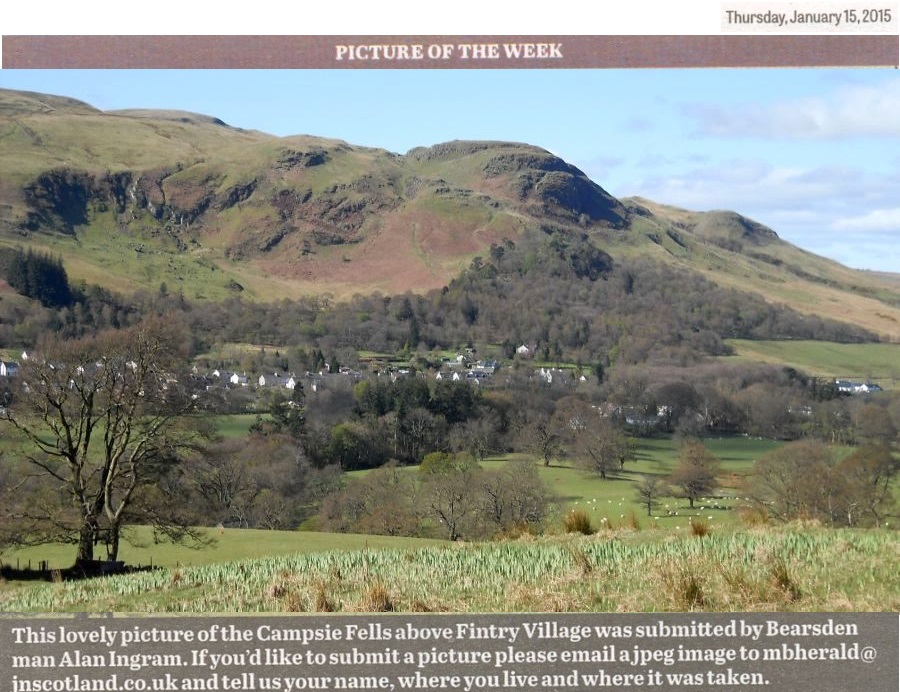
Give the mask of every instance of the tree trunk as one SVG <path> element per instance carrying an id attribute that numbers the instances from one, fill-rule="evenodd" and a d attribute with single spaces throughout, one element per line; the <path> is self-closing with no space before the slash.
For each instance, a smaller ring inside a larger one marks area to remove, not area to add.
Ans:
<path id="1" fill-rule="evenodd" d="M 112 525 L 110 533 L 110 539 L 108 545 L 108 559 L 111 561 L 117 561 L 120 541 L 120 529 L 118 525 Z"/>
<path id="2" fill-rule="evenodd" d="M 81 526 L 76 559 L 76 565 L 93 561 L 94 557 L 94 542 L 96 534 L 95 524 L 89 519 L 85 519 Z"/>

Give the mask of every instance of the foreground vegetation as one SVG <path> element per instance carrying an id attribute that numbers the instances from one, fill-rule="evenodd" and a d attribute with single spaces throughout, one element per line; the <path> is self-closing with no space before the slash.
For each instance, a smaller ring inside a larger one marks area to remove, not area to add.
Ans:
<path id="1" fill-rule="evenodd" d="M 414 549 L 369 549 L 298 554 L 186 568 L 169 568 L 141 574 L 0 591 L 0 609 L 10 611 L 248 612 L 327 612 L 428 611 L 469 612 L 532 611 L 895 611 L 900 609 L 900 578 L 896 570 L 900 545 L 895 532 L 884 530 L 825 530 L 811 525 L 776 528 L 764 526 L 737 531 L 667 531 L 604 530 L 591 536 L 531 538 L 482 544 L 460 544 Z"/>

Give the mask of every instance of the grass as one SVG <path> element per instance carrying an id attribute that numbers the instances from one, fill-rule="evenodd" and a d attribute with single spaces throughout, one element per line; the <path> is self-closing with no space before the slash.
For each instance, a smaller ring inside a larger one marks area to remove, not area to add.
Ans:
<path id="1" fill-rule="evenodd" d="M 734 510 L 745 504 L 740 495 L 741 479 L 752 470 L 753 462 L 761 456 L 781 446 L 782 442 L 741 436 L 703 439 L 703 444 L 721 460 L 720 486 L 710 497 L 702 498 L 692 510 L 687 500 L 672 496 L 661 498 L 660 507 L 650 517 L 635 495 L 635 485 L 646 475 L 667 476 L 677 465 L 678 445 L 672 437 L 636 438 L 636 459 L 626 463 L 624 469 L 613 472 L 606 481 L 580 468 L 574 460 L 556 460 L 548 467 L 538 466 L 539 474 L 559 500 L 553 522 L 562 527 L 568 514 L 575 509 L 584 512 L 593 527 L 650 522 L 661 528 L 689 529 L 691 519 L 701 518 L 713 528 L 736 525 L 741 519 Z M 512 459 L 534 459 L 525 454 L 503 454 L 486 458 L 480 465 L 487 470 L 498 469 Z M 370 470 L 348 472 L 350 478 L 364 478 Z M 413 474 L 418 467 L 405 467 Z"/>
<path id="2" fill-rule="evenodd" d="M 895 610 L 900 608 L 900 578 L 896 571 L 900 545 L 895 531 L 824 529 L 814 525 L 743 525 L 733 507 L 741 503 L 728 489 L 719 498 L 704 500 L 690 513 L 685 499 L 665 498 L 672 514 L 661 508 L 657 517 L 648 517 L 634 496 L 633 481 L 648 473 L 665 474 L 674 466 L 678 446 L 669 438 L 638 440 L 636 460 L 607 482 L 570 465 L 539 466 L 540 472 L 561 497 L 557 517 L 545 536 L 470 545 L 427 540 L 341 534 L 209 529 L 214 546 L 204 550 L 154 543 L 149 528 L 134 529 L 120 556 L 129 563 L 165 567 L 154 572 L 72 584 L 0 583 L 0 610 L 45 611 L 224 612 L 349 612 L 652 611 L 814 611 Z M 705 441 L 722 462 L 724 484 L 740 477 L 758 456 L 778 446 L 772 441 L 735 437 Z M 47 560 L 52 568 L 71 564 L 72 546 L 48 546 L 3 555 L 6 565 Z M 252 417 L 228 417 L 222 427 L 237 430 Z M 500 467 L 510 456 L 483 461 L 485 468 Z M 572 518 L 571 533 L 565 533 L 563 518 Z"/>
<path id="3" fill-rule="evenodd" d="M 168 543 L 155 543 L 150 527 L 134 527 L 129 530 L 118 558 L 132 565 L 149 565 L 170 567 L 206 565 L 259 557 L 334 550 L 380 549 L 385 548 L 401 549 L 436 544 L 440 541 L 424 539 L 361 535 L 290 531 L 269 531 L 231 528 L 220 530 L 213 528 L 206 530 L 206 537 L 214 541 L 212 546 L 200 549 Z M 1 553 L 0 562 L 15 567 L 27 568 L 29 562 L 34 569 L 42 561 L 47 561 L 51 569 L 70 566 L 74 559 L 75 547 L 71 545 L 51 544 Z"/>
<path id="4" fill-rule="evenodd" d="M 721 460 L 720 487 L 710 497 L 701 499 L 692 510 L 686 500 L 672 496 L 662 498 L 658 509 L 650 517 L 635 495 L 635 485 L 646 475 L 666 476 L 677 466 L 678 444 L 670 437 L 636 439 L 635 460 L 626 463 L 625 467 L 604 480 L 579 468 L 572 460 L 556 461 L 548 467 L 539 466 L 539 474 L 559 498 L 558 522 L 563 522 L 566 513 L 573 509 L 583 510 L 593 526 L 630 524 L 634 521 L 653 523 L 662 528 L 690 528 L 690 518 L 702 518 L 713 527 L 734 526 L 740 519 L 734 509 L 744 504 L 740 496 L 740 481 L 752 468 L 753 462 L 764 454 L 781 446 L 780 442 L 740 436 L 704 439 L 704 445 Z M 488 459 L 481 465 L 487 468 L 499 468 L 505 461 L 521 455 L 505 455 Z"/>
<path id="5" fill-rule="evenodd" d="M 736 351 L 734 356 L 724 357 L 724 361 L 757 362 L 771 363 L 791 367 L 813 376 L 871 381 L 880 384 L 883 388 L 896 387 L 900 374 L 900 344 L 894 343 L 845 344 L 820 341 L 770 341 L 728 340 L 728 345 Z"/>
<path id="6" fill-rule="evenodd" d="M 716 611 L 895 611 L 900 609 L 900 577 L 896 569 L 900 544 L 895 532 L 838 530 L 795 525 L 720 532 L 700 537 L 657 530 L 604 530 L 592 536 L 558 536 L 482 544 L 347 550 L 286 555 L 78 582 L 0 590 L 0 609 L 13 611 L 236 612 L 383 612 L 387 611 L 506 612 L 636 612 L 697 610 Z"/>
<path id="7" fill-rule="evenodd" d="M 141 289 L 151 292 L 156 291 L 163 281 L 171 293 L 181 292 L 190 300 L 222 300 L 235 294 L 227 285 L 234 277 L 230 271 L 225 271 L 216 263 L 194 251 L 180 251 L 173 245 L 154 236 L 151 227 L 144 233 L 118 231 L 111 212 L 95 215 L 91 225 L 79 227 L 77 237 L 49 234 L 36 234 L 28 239 L 28 246 L 65 258 L 66 271 L 72 279 L 102 286 L 125 294 Z M 13 238 L 1 242 L 12 247 L 22 246 L 21 239 Z"/>
<path id="8" fill-rule="evenodd" d="M 233 414 L 229 415 L 217 415 L 214 419 L 214 424 L 217 431 L 222 437 L 231 439 L 243 437 L 248 434 L 252 425 L 256 422 L 257 414 Z M 269 415 L 264 415 L 263 420 L 267 419 Z"/>
<path id="9" fill-rule="evenodd" d="M 578 511 L 580 527 L 589 527 L 588 534 L 598 527 L 647 526 L 679 532 L 693 530 L 691 521 L 702 521 L 708 530 L 715 531 L 736 525 L 741 519 L 733 509 L 741 505 L 736 486 L 740 478 L 750 470 L 754 459 L 779 446 L 778 442 L 741 437 L 705 440 L 705 445 L 722 460 L 721 486 L 715 497 L 703 498 L 692 511 L 685 500 L 673 497 L 662 498 L 659 508 L 649 518 L 635 495 L 634 484 L 646 474 L 666 475 L 674 468 L 678 451 L 676 443 L 670 438 L 638 439 L 635 461 L 627 463 L 625 469 L 604 481 L 568 462 L 538 467 L 541 476 L 560 499 L 550 526 L 560 528 L 572 509 Z M 120 558 L 131 564 L 164 566 L 205 564 L 270 555 L 361 547 L 397 546 L 397 541 L 409 540 L 413 546 L 418 539 L 392 539 L 387 537 L 305 532 L 257 531 L 230 529 L 221 534 L 210 528 L 208 535 L 216 541 L 214 547 L 202 550 L 155 542 L 149 529 L 138 527 L 129 531 L 129 542 L 122 546 Z M 36 567 L 43 560 L 52 568 L 69 566 L 73 559 L 74 547 L 69 545 L 47 545 L 0 554 L 4 564 Z M 253 413 L 216 417 L 217 430 L 225 437 L 239 437 L 246 434 L 256 417 Z M 522 455 L 505 455 L 486 459 L 481 465 L 486 469 L 498 468 L 511 459 Z M 368 471 L 352 472 L 349 477 L 364 477 Z M 408 467 L 411 473 L 418 467 Z"/>

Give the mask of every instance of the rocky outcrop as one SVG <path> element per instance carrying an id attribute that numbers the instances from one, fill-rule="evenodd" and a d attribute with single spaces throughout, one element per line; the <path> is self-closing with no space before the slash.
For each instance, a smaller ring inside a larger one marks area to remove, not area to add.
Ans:
<path id="1" fill-rule="evenodd" d="M 77 226 L 86 224 L 88 220 L 88 202 L 96 193 L 96 181 L 85 172 L 63 168 L 45 172 L 24 189 L 25 201 L 29 208 L 26 223 L 27 230 L 50 229 L 70 235 L 74 233 Z"/>

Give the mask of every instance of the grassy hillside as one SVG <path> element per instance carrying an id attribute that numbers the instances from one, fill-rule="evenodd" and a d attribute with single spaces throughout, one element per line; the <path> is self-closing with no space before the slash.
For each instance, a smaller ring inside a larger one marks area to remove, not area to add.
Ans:
<path id="1" fill-rule="evenodd" d="M 491 244 L 533 233 L 584 234 L 615 258 L 648 257 L 797 310 L 862 326 L 890 341 L 900 341 L 900 284 L 896 275 L 851 270 L 782 242 L 774 231 L 731 211 L 692 212 L 637 198 L 618 201 L 574 167 L 542 149 L 522 143 L 456 141 L 414 149 L 404 155 L 312 136 L 277 137 L 233 128 L 211 116 L 173 111 L 135 110 L 106 113 L 64 97 L 0 90 L 0 244 L 35 247 L 64 257 L 70 277 L 122 291 L 155 290 L 164 281 L 170 290 L 198 300 L 219 300 L 236 292 L 254 301 L 315 294 L 347 298 L 355 293 L 425 291 L 446 285 L 477 255 L 487 255 Z"/>
<path id="2" fill-rule="evenodd" d="M 900 344 L 843 344 L 814 341 L 767 341 L 727 340 L 728 345 L 735 350 L 735 355 L 723 359 L 727 361 L 763 362 L 791 367 L 813 376 L 832 378 L 850 379 L 879 383 L 884 389 L 896 387 L 900 373 Z"/>
<path id="3" fill-rule="evenodd" d="M 266 611 L 434 611 L 467 612 L 529 611 L 825 611 L 887 611 L 900 609 L 900 580 L 896 568 L 899 544 L 895 532 L 830 530 L 794 526 L 677 537 L 660 532 L 604 531 L 592 537 L 561 537 L 427 548 L 339 551 L 283 556 L 70 583 L 0 590 L 0 609 L 16 611 L 245 612 Z"/>
<path id="4" fill-rule="evenodd" d="M 900 342 L 900 289 L 896 275 L 851 269 L 780 240 L 772 230 L 731 212 L 695 212 L 662 205 L 640 198 L 624 200 L 630 209 L 644 210 L 643 214 L 632 217 L 631 234 L 615 239 L 611 248 L 629 256 L 648 255 L 674 266 L 699 272 L 719 285 L 765 296 L 770 302 L 787 306 L 802 313 L 853 323 L 872 331 L 889 341 Z"/>

